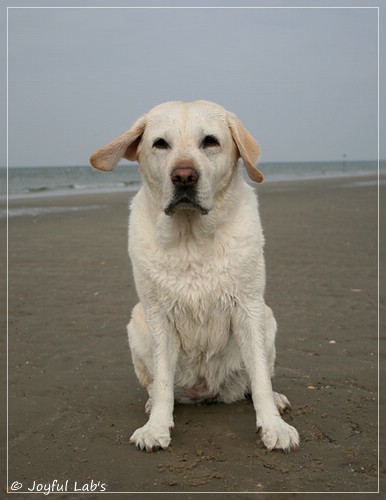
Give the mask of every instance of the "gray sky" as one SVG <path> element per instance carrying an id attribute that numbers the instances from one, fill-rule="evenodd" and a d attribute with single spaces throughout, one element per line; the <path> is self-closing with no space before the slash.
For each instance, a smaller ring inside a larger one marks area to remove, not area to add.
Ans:
<path id="1" fill-rule="evenodd" d="M 135 119 L 158 103 L 169 100 L 212 100 L 235 112 L 262 146 L 262 161 L 302 161 L 341 160 L 345 153 L 348 160 L 377 159 L 377 121 L 378 41 L 376 9 L 153 9 L 24 9 L 10 8 L 8 13 L 9 121 L 9 165 L 85 165 L 92 152 L 129 128 Z M 72 3 L 52 1 L 46 5 L 67 6 Z M 181 1 L 177 5 L 200 5 Z M 307 5 L 324 5 L 309 1 Z M 228 1 L 216 5 L 232 5 Z M 243 5 L 259 5 L 252 2 Z"/>

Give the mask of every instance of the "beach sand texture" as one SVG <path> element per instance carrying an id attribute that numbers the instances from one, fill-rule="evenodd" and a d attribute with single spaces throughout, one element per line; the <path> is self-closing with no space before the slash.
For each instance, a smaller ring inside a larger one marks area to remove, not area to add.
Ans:
<path id="1" fill-rule="evenodd" d="M 127 221 L 129 193 L 101 194 L 9 201 L 14 216 L 9 217 L 9 482 L 22 482 L 24 492 L 36 482 L 82 483 L 105 482 L 107 491 L 122 492 L 215 492 L 360 492 L 378 490 L 377 349 L 377 188 L 375 179 L 346 178 L 340 179 L 264 184 L 259 188 L 261 215 L 266 238 L 267 300 L 278 319 L 277 364 L 274 388 L 288 397 L 293 406 L 284 419 L 299 429 L 301 448 L 288 454 L 264 449 L 256 434 L 254 413 L 251 400 L 229 405 L 175 406 L 175 429 L 170 449 L 150 454 L 138 451 L 128 441 L 133 431 L 144 423 L 145 392 L 138 384 L 131 364 L 125 328 L 137 299 L 127 252 Z"/>

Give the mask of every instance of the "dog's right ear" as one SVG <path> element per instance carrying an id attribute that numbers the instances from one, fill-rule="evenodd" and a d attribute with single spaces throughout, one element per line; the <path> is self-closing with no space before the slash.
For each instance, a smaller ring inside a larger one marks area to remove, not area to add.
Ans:
<path id="1" fill-rule="evenodd" d="M 133 161 L 137 160 L 137 149 L 146 126 L 146 117 L 141 117 L 130 129 L 113 141 L 95 152 L 90 158 L 90 162 L 93 167 L 99 170 L 106 171 L 112 171 L 117 165 L 119 161 L 123 158 Z"/>

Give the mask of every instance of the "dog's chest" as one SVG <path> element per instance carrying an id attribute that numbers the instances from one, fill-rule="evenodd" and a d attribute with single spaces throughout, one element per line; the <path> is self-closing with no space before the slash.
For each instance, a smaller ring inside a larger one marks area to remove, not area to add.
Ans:
<path id="1" fill-rule="evenodd" d="M 238 280 L 236 279 L 234 267 L 230 261 L 229 256 L 199 255 L 192 257 L 185 255 L 180 255 L 176 252 L 161 252 L 163 255 L 155 256 L 150 270 L 151 280 L 158 295 L 157 300 L 163 302 L 167 309 L 174 308 L 177 303 L 180 308 L 188 309 L 197 314 L 203 305 L 206 309 L 214 306 L 223 307 L 228 303 L 235 292 Z"/>
<path id="2" fill-rule="evenodd" d="M 229 253 L 218 253 L 214 247 L 200 254 L 196 248 L 194 254 L 189 254 L 189 250 L 185 248 L 181 255 L 178 251 L 162 251 L 154 259 L 151 271 L 151 278 L 154 288 L 155 299 L 166 314 L 179 334 L 182 350 L 187 351 L 216 352 L 225 346 L 229 337 L 232 311 L 234 307 L 239 281 L 234 265 L 232 265 Z"/>

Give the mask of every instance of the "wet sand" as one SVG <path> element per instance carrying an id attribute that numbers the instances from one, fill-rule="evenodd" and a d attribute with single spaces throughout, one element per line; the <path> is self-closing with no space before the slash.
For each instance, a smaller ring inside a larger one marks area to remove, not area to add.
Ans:
<path id="1" fill-rule="evenodd" d="M 372 492 L 378 490 L 377 187 L 371 179 L 343 179 L 264 184 L 259 188 L 260 210 L 266 237 L 267 299 L 278 321 L 277 364 L 274 389 L 287 395 L 293 406 L 284 419 L 299 429 L 301 448 L 290 453 L 265 450 L 256 433 L 251 400 L 229 405 L 176 406 L 172 444 L 168 450 L 150 454 L 138 451 L 128 442 L 131 433 L 145 422 L 144 405 L 147 396 L 136 380 L 129 355 L 125 327 L 137 298 L 127 255 L 127 206 L 131 193 L 100 194 L 10 201 L 9 231 L 9 485 L 17 481 L 22 492 L 50 484 L 59 490 L 95 489 L 95 494 L 84 498 L 103 498 L 98 491 L 129 492 Z M 3 230 L 7 220 L 0 219 Z"/>

